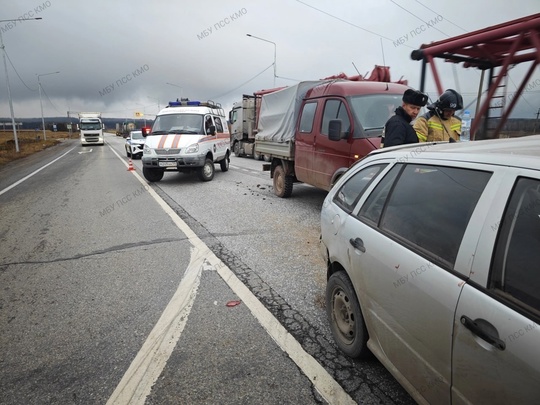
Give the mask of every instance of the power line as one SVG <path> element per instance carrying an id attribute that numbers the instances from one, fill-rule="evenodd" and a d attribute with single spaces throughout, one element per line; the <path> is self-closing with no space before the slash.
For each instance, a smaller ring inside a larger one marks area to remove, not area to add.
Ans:
<path id="1" fill-rule="evenodd" d="M 416 2 L 424 7 L 437 15 L 442 15 L 422 3 L 418 0 L 415 0 Z M 446 18 L 444 18 L 444 20 L 455 26 L 460 29 L 464 31 L 464 32 L 468 32 L 467 30 L 456 24 Z"/>
<path id="2" fill-rule="evenodd" d="M 273 64 L 272 64 L 266 68 L 262 71 L 250 79 L 231 90 L 218 96 L 215 96 L 209 98 L 211 99 L 216 99 L 216 100 L 235 91 L 256 78 L 269 69 L 273 67 Z"/>
<path id="3" fill-rule="evenodd" d="M 58 110 L 58 108 L 54 105 L 42 86 L 41 85 L 41 89 L 43 93 L 44 93 L 47 98 L 49 102 L 58 113 L 62 114 L 62 112 Z"/>
<path id="4" fill-rule="evenodd" d="M 428 23 L 413 13 L 395 2 L 394 0 L 390 0 L 392 3 L 405 11 L 421 21 L 427 24 Z M 442 34 L 448 37 L 450 36 L 437 28 L 432 25 L 430 26 Z M 437 15 L 439 15 L 438 13 Z"/>
<path id="5" fill-rule="evenodd" d="M 10 64 L 20 80 L 26 88 L 30 90 L 31 91 L 37 91 L 37 89 L 33 89 L 28 86 L 23 80 L 19 74 L 17 70 L 13 64 L 7 53 L 4 48 L 4 51 Z"/>
<path id="6" fill-rule="evenodd" d="M 394 40 L 385 36 L 352 23 L 348 21 L 336 16 L 329 13 L 325 11 L 308 4 L 300 0 L 295 0 L 298 2 L 317 11 L 326 15 L 330 17 L 338 20 L 349 25 L 379 37 L 387 40 L 393 42 Z M 402 45 L 413 49 L 415 49 L 413 47 L 406 45 Z"/>

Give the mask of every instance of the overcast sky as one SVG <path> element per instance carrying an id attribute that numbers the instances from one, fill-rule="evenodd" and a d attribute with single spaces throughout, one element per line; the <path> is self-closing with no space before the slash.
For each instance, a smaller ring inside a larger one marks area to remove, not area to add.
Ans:
<path id="1" fill-rule="evenodd" d="M 9 79 L 15 117 L 41 117 L 37 74 L 44 90 L 42 95 L 44 116 L 67 116 L 67 111 L 101 111 L 105 117 L 134 117 L 136 110 L 153 115 L 169 101 L 182 97 L 220 102 L 227 111 L 242 95 L 269 88 L 294 84 L 301 80 L 319 79 L 342 72 L 351 75 L 370 73 L 375 65 L 390 65 L 392 80 L 407 79 L 410 86 L 418 88 L 421 63 L 410 59 L 410 53 L 420 45 L 540 12 L 539 0 L 441 1 L 415 0 L 258 0 L 214 0 L 196 1 L 174 0 L 19 0 L 15 1 L 1 0 L 0 20 L 39 17 L 43 20 L 0 24 L 6 52 Z M 473 102 L 478 89 L 480 73 L 440 62 L 444 88 L 454 88 L 462 93 L 466 104 Z M 530 80 L 533 86 L 523 96 L 519 104 L 519 116 L 533 118 L 540 107 L 540 68 Z M 10 117 L 5 71 L 2 65 L 0 69 L 0 117 Z M 525 69 L 518 67 L 512 71 L 509 91 L 515 90 Z M 429 79 L 427 91 L 433 100 L 437 97 L 433 81 Z M 274 78 L 274 51 L 276 51 L 276 73 L 278 77 Z M 248 37 L 247 33 L 270 42 Z"/>

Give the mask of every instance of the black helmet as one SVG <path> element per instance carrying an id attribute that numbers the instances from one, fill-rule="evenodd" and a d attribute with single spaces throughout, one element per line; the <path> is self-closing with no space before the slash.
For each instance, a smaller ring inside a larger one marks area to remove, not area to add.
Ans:
<path id="1" fill-rule="evenodd" d="M 435 110 L 436 114 L 441 118 L 445 120 L 443 112 L 444 109 L 450 109 L 459 110 L 463 109 L 463 100 L 461 95 L 456 91 L 452 89 L 447 89 L 436 101 L 436 102 L 429 105 L 426 107 L 430 110 Z"/>
<path id="2" fill-rule="evenodd" d="M 435 103 L 435 107 L 441 110 L 448 109 L 460 110 L 463 109 L 463 100 L 461 95 L 456 91 L 452 89 L 448 89 L 441 95 Z"/>

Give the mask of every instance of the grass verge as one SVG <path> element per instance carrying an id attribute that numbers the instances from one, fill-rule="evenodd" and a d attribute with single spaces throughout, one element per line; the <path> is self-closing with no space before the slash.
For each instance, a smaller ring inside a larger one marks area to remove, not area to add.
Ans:
<path id="1" fill-rule="evenodd" d="M 69 132 L 58 132 L 46 131 L 46 140 L 43 139 L 43 131 L 25 130 L 17 131 L 17 136 L 19 148 L 19 152 L 16 152 L 13 130 L 0 131 L 0 167 L 12 161 L 28 156 L 57 144 L 66 139 L 69 139 Z M 71 133 L 71 140 L 78 135 L 73 133 Z"/>

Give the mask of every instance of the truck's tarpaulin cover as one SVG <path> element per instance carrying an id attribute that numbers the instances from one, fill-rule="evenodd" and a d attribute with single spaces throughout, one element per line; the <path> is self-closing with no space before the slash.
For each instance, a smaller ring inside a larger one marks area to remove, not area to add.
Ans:
<path id="1" fill-rule="evenodd" d="M 277 142 L 286 142 L 294 140 L 295 129 L 300 107 L 305 96 L 308 90 L 318 85 L 329 81 L 305 81 L 278 91 L 271 93 L 262 96 L 259 120 L 258 125 L 258 132 L 256 136 L 256 140 L 272 141 Z"/>

